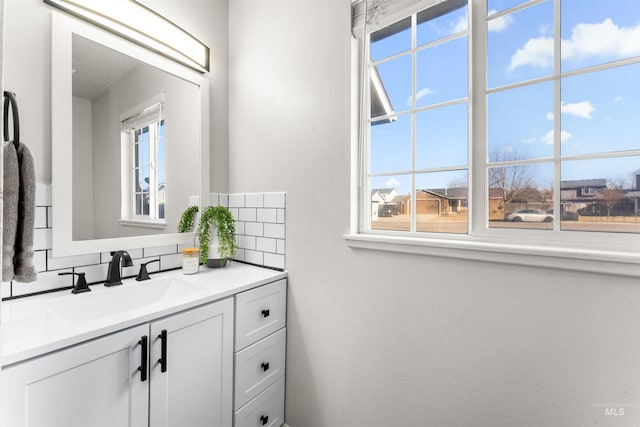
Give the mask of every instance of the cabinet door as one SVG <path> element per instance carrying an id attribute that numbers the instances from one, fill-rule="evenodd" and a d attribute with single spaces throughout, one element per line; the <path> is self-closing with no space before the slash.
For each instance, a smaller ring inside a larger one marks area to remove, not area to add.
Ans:
<path id="1" fill-rule="evenodd" d="M 150 422 L 152 427 L 215 426 L 231 426 L 232 418 L 233 329 L 233 299 L 224 300 L 162 319 L 151 324 L 151 365 Z"/>
<path id="2" fill-rule="evenodd" d="M 142 349 L 138 341 L 149 332 L 145 325 L 133 328 L 4 368 L 2 372 L 1 401 L 2 413 L 0 424 L 4 427 L 24 426 L 31 427 L 41 426 L 82 427 L 144 426 L 148 424 L 148 380 L 142 382 L 138 368 L 141 364 Z"/>

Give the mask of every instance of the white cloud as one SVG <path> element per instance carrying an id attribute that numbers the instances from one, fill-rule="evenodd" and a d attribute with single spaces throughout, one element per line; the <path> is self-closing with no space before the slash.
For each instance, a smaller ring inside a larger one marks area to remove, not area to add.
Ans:
<path id="1" fill-rule="evenodd" d="M 519 48 L 512 56 L 508 70 L 512 71 L 521 66 L 528 65 L 540 68 L 547 68 L 553 66 L 553 38 L 547 37 L 539 37 L 528 40 L 523 47 Z"/>
<path id="2" fill-rule="evenodd" d="M 554 143 L 554 134 L 555 136 L 554 130 L 551 130 L 543 137 L 539 139 L 546 144 L 551 145 L 555 144 Z M 561 131 L 560 140 L 561 142 L 565 142 L 569 140 L 572 136 L 571 132 L 565 131 Z"/>
<path id="3" fill-rule="evenodd" d="M 452 31 L 453 34 L 464 31 L 466 31 L 468 27 L 468 14 L 463 15 L 465 16 L 460 16 L 453 26 Z"/>
<path id="4" fill-rule="evenodd" d="M 488 32 L 500 32 L 506 29 L 513 21 L 513 17 L 510 15 L 507 15 L 488 21 Z M 494 14 L 498 11 L 494 10 L 490 10 L 488 13 L 488 17 Z"/>
<path id="5" fill-rule="evenodd" d="M 416 97 L 416 101 L 427 95 L 435 93 L 436 92 L 429 88 L 424 88 L 417 92 Z M 411 105 L 412 99 L 411 95 L 407 100 L 407 105 Z"/>
<path id="6" fill-rule="evenodd" d="M 386 182 L 385 180 L 384 187 L 387 188 L 396 188 L 400 183 L 396 178 L 392 177 L 390 177 Z"/>
<path id="7" fill-rule="evenodd" d="M 532 144 L 536 142 L 536 138 L 532 137 L 530 138 L 526 138 L 528 139 L 522 140 L 523 145 L 524 144 Z"/>
<path id="8" fill-rule="evenodd" d="M 561 112 L 564 113 L 587 119 L 592 119 L 591 113 L 592 113 L 596 110 L 589 101 L 582 101 L 584 102 L 572 103 L 561 103 Z"/>
<path id="9" fill-rule="evenodd" d="M 553 120 L 554 118 L 554 113 L 550 112 L 548 112 L 546 116 L 546 119 L 549 120 Z"/>
<path id="10" fill-rule="evenodd" d="M 607 18 L 603 22 L 592 24 L 582 23 L 575 26 L 572 30 L 571 39 L 562 39 L 561 44 L 562 59 L 568 59 L 581 60 L 587 58 L 598 57 L 603 59 L 633 56 L 640 54 L 640 44 L 638 40 L 640 36 L 640 23 L 632 27 L 621 27 L 615 24 L 611 19 Z M 549 37 L 538 37 L 530 39 L 512 55 L 508 69 L 512 71 L 521 66 L 527 65 L 544 68 L 551 67 L 553 63 L 553 39 Z"/>
<path id="11" fill-rule="evenodd" d="M 615 103 L 622 101 L 624 98 L 621 96 L 619 95 L 615 97 L 613 101 Z"/>

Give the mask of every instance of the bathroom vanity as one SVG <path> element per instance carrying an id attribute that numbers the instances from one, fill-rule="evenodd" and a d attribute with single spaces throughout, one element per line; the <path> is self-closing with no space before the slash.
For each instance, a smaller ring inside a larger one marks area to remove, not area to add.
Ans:
<path id="1" fill-rule="evenodd" d="M 232 426 L 280 426 L 284 421 L 284 389 L 286 326 L 286 273 L 232 262 L 226 269 L 203 269 L 196 275 L 182 275 L 179 270 L 153 275 L 151 280 L 139 282 L 127 278 L 119 287 L 92 286 L 92 292 L 74 295 L 64 291 L 3 303 L 1 336 L 2 379 L 0 424 L 4 426 Z"/>

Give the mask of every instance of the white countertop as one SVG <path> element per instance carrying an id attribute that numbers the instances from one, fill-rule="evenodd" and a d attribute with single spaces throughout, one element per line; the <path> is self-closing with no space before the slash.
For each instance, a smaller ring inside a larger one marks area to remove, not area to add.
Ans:
<path id="1" fill-rule="evenodd" d="M 287 273 L 235 262 L 231 262 L 226 268 L 211 269 L 201 266 L 199 274 L 183 275 L 181 270 L 151 274 L 151 281 L 137 282 L 132 278 L 122 280 L 124 284 L 114 288 L 108 288 L 101 285 L 91 285 L 92 292 L 74 295 L 68 290 L 21 299 L 2 302 L 0 332 L 0 360 L 3 367 L 12 364 L 72 345 L 200 305 L 222 299 L 252 288 L 287 277 Z M 171 276 L 203 287 L 202 291 L 155 303 L 83 323 L 70 322 L 60 318 L 49 309 L 50 304 L 68 298 L 76 299 L 82 305 L 83 297 L 102 292 L 112 292 L 121 287 L 149 284 Z"/>

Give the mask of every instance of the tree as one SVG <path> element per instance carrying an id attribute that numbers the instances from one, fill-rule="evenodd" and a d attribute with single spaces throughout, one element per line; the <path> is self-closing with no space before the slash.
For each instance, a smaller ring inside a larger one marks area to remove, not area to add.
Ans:
<path id="1" fill-rule="evenodd" d="M 508 163 L 513 162 L 527 158 L 526 153 L 521 153 L 517 150 L 508 151 L 495 149 L 490 156 L 490 163 L 507 163 L 505 166 L 497 166 L 488 168 L 488 180 L 489 188 L 495 188 L 502 189 L 504 193 L 504 203 L 512 203 L 514 200 L 525 199 L 527 194 L 532 188 L 536 188 L 536 184 L 534 178 L 534 170 L 531 164 L 508 165 Z"/>
<path id="2" fill-rule="evenodd" d="M 613 209 L 624 197 L 624 193 L 620 189 L 616 188 L 608 188 L 601 191 L 602 196 L 602 202 L 606 205 L 607 211 L 607 216 L 610 217 Z"/>

